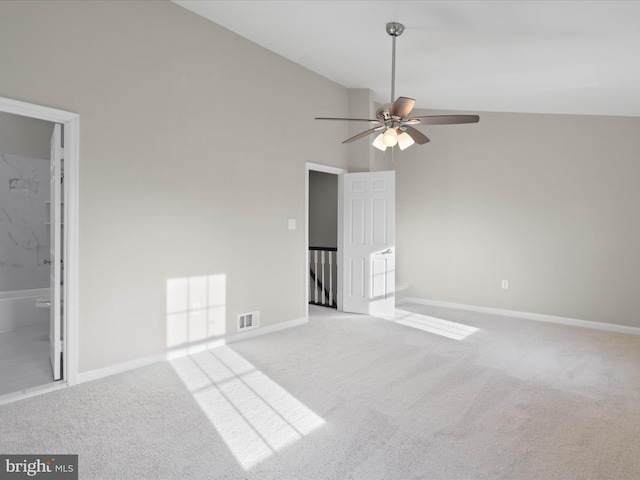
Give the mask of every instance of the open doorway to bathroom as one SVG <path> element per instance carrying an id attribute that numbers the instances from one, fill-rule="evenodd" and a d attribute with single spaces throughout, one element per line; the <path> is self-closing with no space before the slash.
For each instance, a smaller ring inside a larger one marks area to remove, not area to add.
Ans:
<path id="1" fill-rule="evenodd" d="M 51 140 L 55 123 L 48 121 L 0 112 L 0 395 L 27 391 L 53 382 L 61 377 L 60 372 L 54 373 L 50 355 L 51 297 L 50 293 L 52 232 L 60 228 L 51 223 L 51 207 L 55 200 L 52 189 Z"/>
<path id="2" fill-rule="evenodd" d="M 2 297 L 4 307 L 13 312 L 19 306 L 20 300 L 49 312 L 49 330 L 47 338 L 52 378 L 39 386 L 40 380 L 8 387 L 9 377 L 0 378 L 0 385 L 6 386 L 0 394 L 0 404 L 78 384 L 77 295 L 78 287 L 78 227 L 79 114 L 4 97 L 0 97 L 0 113 L 9 114 L 5 132 L 11 141 L 18 141 L 21 134 L 16 129 L 20 122 L 44 121 L 40 123 L 49 134 L 49 128 L 54 128 L 49 141 L 49 155 L 44 154 L 44 137 L 38 151 L 43 153 L 36 155 L 25 152 L 13 155 L 37 160 L 41 157 L 48 158 L 49 175 L 45 177 L 44 183 L 49 182 L 50 206 L 45 205 L 43 210 L 31 211 L 32 218 L 44 220 L 44 237 L 49 239 L 49 258 L 45 257 L 47 247 L 36 242 L 35 250 L 27 241 L 27 250 L 36 255 L 36 261 L 48 266 L 49 275 L 48 290 L 23 293 L 30 290 L 12 290 Z M 10 355 L 3 345 L 0 349 L 0 374 L 17 371 L 22 383 L 29 375 L 31 367 L 25 367 L 17 357 Z M 37 175 L 25 175 L 21 174 L 8 180 L 6 196 L 21 190 L 33 191 L 35 182 L 40 189 L 40 180 Z M 16 331 L 11 324 L 6 331 Z M 8 239 L 8 229 L 14 227 L 7 227 L 5 232 Z M 21 298 L 4 298 L 13 296 Z M 61 167 L 64 162 L 64 172 Z M 5 394 L 10 389 L 11 393 Z"/>

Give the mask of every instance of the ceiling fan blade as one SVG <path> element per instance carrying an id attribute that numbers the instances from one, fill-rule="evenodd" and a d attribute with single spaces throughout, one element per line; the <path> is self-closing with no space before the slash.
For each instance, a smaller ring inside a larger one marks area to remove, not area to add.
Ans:
<path id="1" fill-rule="evenodd" d="M 375 123 L 380 123 L 379 120 L 375 119 L 368 119 L 350 118 L 328 117 L 315 117 L 316 120 L 327 120 L 348 121 L 368 122 Z"/>
<path id="2" fill-rule="evenodd" d="M 433 115 L 429 116 L 423 116 L 413 117 L 407 121 L 414 125 L 413 120 L 419 120 L 414 124 L 429 125 L 460 124 L 471 123 L 476 123 L 480 120 L 478 115 Z"/>
<path id="3" fill-rule="evenodd" d="M 375 127 L 360 133 L 342 142 L 343 144 L 345 143 L 349 143 L 356 140 L 367 136 L 383 128 L 383 126 L 378 126 L 380 127 Z"/>
<path id="4" fill-rule="evenodd" d="M 430 142 L 430 139 L 423 134 L 423 133 L 416 129 L 412 127 L 408 126 L 405 126 L 406 130 L 405 130 L 407 134 L 411 136 L 415 143 L 420 144 L 424 144 Z"/>
<path id="5" fill-rule="evenodd" d="M 398 97 L 398 99 L 392 104 L 390 108 L 389 113 L 391 117 L 398 117 L 402 119 L 408 116 L 412 110 L 415 104 L 416 100 L 411 98 L 405 97 Z"/>

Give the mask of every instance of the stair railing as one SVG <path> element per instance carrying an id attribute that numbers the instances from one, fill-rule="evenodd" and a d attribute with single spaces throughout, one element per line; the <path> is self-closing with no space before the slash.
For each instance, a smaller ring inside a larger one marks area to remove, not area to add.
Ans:
<path id="1" fill-rule="evenodd" d="M 337 308 L 336 293 L 335 289 L 337 282 L 337 248 L 331 247 L 309 247 L 309 260 L 310 282 L 309 303 L 333 308 Z"/>

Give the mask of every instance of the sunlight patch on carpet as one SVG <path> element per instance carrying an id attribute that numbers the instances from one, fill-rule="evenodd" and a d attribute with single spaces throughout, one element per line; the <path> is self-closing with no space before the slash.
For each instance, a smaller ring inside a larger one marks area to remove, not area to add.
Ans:
<path id="1" fill-rule="evenodd" d="M 454 322 L 411 312 L 397 309 L 394 322 L 403 325 L 418 329 L 452 339 L 461 341 L 480 330 L 477 328 Z"/>
<path id="2" fill-rule="evenodd" d="M 229 448 L 241 466 L 248 470 L 287 446 L 301 439 L 325 424 L 324 420 L 309 409 L 284 389 L 230 348 L 225 346 L 172 360 L 171 364 Z"/>

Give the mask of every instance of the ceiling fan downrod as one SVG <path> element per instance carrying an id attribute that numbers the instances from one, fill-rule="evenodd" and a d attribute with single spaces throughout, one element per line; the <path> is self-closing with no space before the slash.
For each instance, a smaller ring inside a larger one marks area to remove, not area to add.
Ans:
<path id="1" fill-rule="evenodd" d="M 391 97 L 390 101 L 392 104 L 395 100 L 395 69 L 396 47 L 396 38 L 402 34 L 404 30 L 404 25 L 397 22 L 391 22 L 386 24 L 386 31 L 392 38 L 392 66 L 391 89 Z"/>

